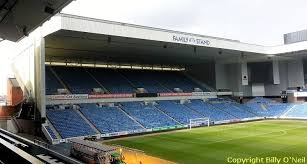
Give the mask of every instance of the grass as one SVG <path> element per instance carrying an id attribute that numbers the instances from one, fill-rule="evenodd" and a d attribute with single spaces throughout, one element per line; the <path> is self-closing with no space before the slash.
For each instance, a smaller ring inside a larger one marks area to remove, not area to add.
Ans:
<path id="1" fill-rule="evenodd" d="M 142 150 L 147 154 L 178 163 L 189 164 L 197 164 L 201 163 L 216 164 L 230 163 L 226 159 L 230 157 L 236 158 L 263 157 L 276 157 L 280 158 L 287 157 L 307 157 L 307 121 L 271 120 L 261 121 L 245 123 L 226 125 L 207 127 L 161 134 L 127 138 L 108 142 L 111 144 L 115 144 L 137 149 Z"/>

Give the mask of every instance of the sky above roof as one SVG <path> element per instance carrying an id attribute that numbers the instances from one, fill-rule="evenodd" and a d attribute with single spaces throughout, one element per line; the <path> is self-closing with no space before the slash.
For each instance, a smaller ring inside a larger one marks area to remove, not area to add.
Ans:
<path id="1" fill-rule="evenodd" d="M 76 0 L 69 5 L 61 12 L 77 15 L 135 24 L 169 29 L 231 39 L 239 40 L 243 42 L 265 45 L 276 45 L 283 44 L 283 34 L 300 30 L 307 29 L 307 22 L 305 18 L 307 14 L 307 0 L 213 0 L 147 0 L 92 0 L 90 2 L 87 0 Z"/>

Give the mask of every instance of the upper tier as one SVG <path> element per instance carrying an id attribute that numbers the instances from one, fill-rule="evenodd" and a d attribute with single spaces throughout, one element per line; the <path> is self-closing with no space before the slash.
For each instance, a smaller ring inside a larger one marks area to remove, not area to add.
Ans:
<path id="1" fill-rule="evenodd" d="M 209 90 L 200 84 L 199 84 L 188 77 L 182 72 L 176 71 L 166 71 L 144 70 L 111 69 L 101 68 L 89 68 L 75 67 L 53 66 L 46 66 L 46 94 L 49 95 L 58 94 L 56 89 L 61 89 L 65 88 L 69 90 L 72 94 L 89 94 L 93 92 L 93 88 L 101 88 L 104 93 L 136 93 L 138 88 L 144 88 L 144 93 L 162 93 L 177 92 L 174 88 L 178 88 L 183 92 L 194 92 L 198 88 L 207 93 Z"/>

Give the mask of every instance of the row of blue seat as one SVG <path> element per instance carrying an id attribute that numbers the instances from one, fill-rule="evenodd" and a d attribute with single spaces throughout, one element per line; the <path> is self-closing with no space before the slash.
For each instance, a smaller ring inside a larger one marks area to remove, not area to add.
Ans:
<path id="1" fill-rule="evenodd" d="M 158 108 L 176 120 L 182 124 L 188 124 L 190 119 L 200 118 L 204 117 L 204 116 L 192 110 L 184 105 L 179 103 L 175 101 L 159 101 L 157 105 L 157 109 Z"/>
<path id="2" fill-rule="evenodd" d="M 186 104 L 190 108 L 195 110 L 203 115 L 203 117 L 208 117 L 213 121 L 219 121 L 226 120 L 237 119 L 234 116 L 229 114 L 222 110 L 215 107 L 215 106 L 205 102 L 201 100 L 191 100 L 191 102 Z"/>
<path id="3" fill-rule="evenodd" d="M 100 68 L 89 68 L 73 67 L 55 66 L 51 67 L 47 66 L 46 69 L 46 94 L 56 94 L 56 90 L 63 87 L 59 82 L 54 76 L 50 69 L 51 68 L 55 71 L 58 76 L 66 85 L 70 91 L 74 94 L 91 93 L 93 88 L 103 88 L 105 92 L 116 93 L 134 93 L 137 88 L 144 88 L 150 93 L 157 93 L 174 92 L 174 88 L 179 88 L 185 92 L 193 92 L 195 88 L 199 88 L 205 91 L 209 91 L 205 88 L 197 84 L 192 80 L 185 76 L 182 72 L 166 71 L 137 70 L 120 70 Z"/>
<path id="4" fill-rule="evenodd" d="M 293 106 L 293 108 L 286 113 L 285 117 L 289 117 L 302 118 L 307 118 L 307 104 L 305 103 L 301 104 L 297 104 Z"/>
<path id="5" fill-rule="evenodd" d="M 97 80 L 101 84 L 111 93 L 133 93 L 135 92 L 135 88 L 121 75 L 120 74 L 117 70 L 113 69 L 92 68 L 91 68 L 86 69 L 94 76 Z"/>
<path id="6" fill-rule="evenodd" d="M 52 130 L 49 126 L 45 126 L 45 127 L 47 131 L 50 135 L 50 136 L 52 139 L 56 139 L 57 138 L 53 131 Z"/>
<path id="7" fill-rule="evenodd" d="M 57 89 L 59 89 L 64 88 L 56 78 L 53 74 L 50 69 L 50 67 L 46 67 L 45 72 L 46 87 L 44 88 L 46 88 L 45 92 L 46 90 L 46 95 L 58 94 L 57 93 Z"/>
<path id="8" fill-rule="evenodd" d="M 173 88 L 179 88 L 183 90 L 185 92 L 193 92 L 194 90 L 194 88 L 199 88 L 203 90 L 205 92 L 209 91 L 208 89 L 196 83 L 186 76 L 180 72 L 166 71 L 147 71 L 149 72 L 145 72 L 150 76 L 155 78 L 154 79 L 167 88 L 172 91 L 175 89 Z"/>
<path id="9" fill-rule="evenodd" d="M 99 107 L 95 104 L 82 104 L 81 107 L 80 111 L 85 115 L 87 119 L 91 121 L 92 125 L 93 123 L 97 129 L 102 133 L 107 133 L 118 132 L 135 130 L 142 129 L 142 127 L 135 122 L 117 107 Z"/>
<path id="10" fill-rule="evenodd" d="M 60 134 L 62 138 L 68 138 L 80 136 L 84 136 L 91 135 L 95 134 L 95 133 L 92 129 L 89 124 L 87 124 L 77 112 L 72 109 L 56 109 L 58 110 L 51 109 L 47 109 L 46 113 L 49 120 L 59 133 Z"/>
<path id="11" fill-rule="evenodd" d="M 146 129 L 180 125 L 187 125 L 190 119 L 208 117 L 213 121 L 218 121 L 248 118 L 258 116 L 275 116 L 279 115 L 291 107 L 291 104 L 269 103 L 265 103 L 264 109 L 250 105 L 255 104 L 260 105 L 256 102 L 245 104 L 241 104 L 231 101 L 213 101 L 205 102 L 201 100 L 191 100 L 182 104 L 178 101 L 157 101 L 146 106 L 143 102 L 123 102 L 112 107 L 108 107 L 104 106 L 100 107 L 96 104 L 81 104 L 79 111 L 102 133 L 108 133 Z M 47 111 L 47 117 L 61 136 L 63 138 L 65 138 L 96 134 L 92 128 L 80 115 L 75 109 L 55 109 L 51 106 Z"/>
<path id="12" fill-rule="evenodd" d="M 242 119 L 245 118 L 251 118 L 256 116 L 256 115 L 243 108 L 240 107 L 242 106 L 237 103 L 231 102 L 221 102 L 219 103 L 213 103 L 214 106 L 225 111 L 226 112 L 235 116 L 238 118 Z"/>
<path id="13" fill-rule="evenodd" d="M 121 70 L 120 72 L 137 88 L 144 88 L 150 93 L 156 93 L 173 92 L 164 86 L 159 83 L 156 79 L 158 75 L 158 74 L 153 73 L 153 71 L 149 71 L 139 70 L 138 71 L 132 70 Z"/>
<path id="14" fill-rule="evenodd" d="M 273 101 L 269 99 L 259 97 L 251 100 L 244 105 L 248 106 L 251 109 L 253 113 L 257 114 L 258 116 L 265 117 L 274 117 L 279 116 L 289 109 L 294 105 L 290 103 L 278 103 Z"/>
<path id="15" fill-rule="evenodd" d="M 156 128 L 161 127 L 178 125 L 180 123 L 177 123 L 169 117 L 163 113 L 158 110 L 154 105 L 145 105 L 139 102 L 124 102 L 126 103 L 121 103 L 122 107 L 122 109 L 128 113 L 128 114 L 134 118 L 146 128 Z"/>
<path id="16" fill-rule="evenodd" d="M 66 84 L 70 91 L 74 94 L 91 93 L 92 89 L 95 88 L 101 88 L 99 84 L 83 69 L 85 68 L 77 67 L 53 67 L 54 70 L 57 74 Z"/>

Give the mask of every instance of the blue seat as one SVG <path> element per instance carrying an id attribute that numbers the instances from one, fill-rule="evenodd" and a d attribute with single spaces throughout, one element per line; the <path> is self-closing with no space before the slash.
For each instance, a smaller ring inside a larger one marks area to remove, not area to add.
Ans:
<path id="1" fill-rule="evenodd" d="M 192 80 L 186 76 L 182 72 L 170 71 L 164 71 L 142 70 L 120 70 L 100 68 L 91 68 L 73 67 L 57 66 L 53 66 L 52 68 L 66 85 L 70 91 L 74 94 L 86 94 L 91 93 L 92 88 L 102 88 L 102 85 L 109 93 L 134 93 L 137 88 L 144 88 L 150 93 L 162 93 L 173 92 L 175 88 L 179 88 L 183 90 L 183 92 L 193 92 L 195 88 L 199 88 L 205 91 L 210 91 L 204 87 L 199 85 Z M 46 68 L 46 89 L 47 94 L 53 94 L 57 88 L 62 88 L 60 83 L 58 83 L 56 78 L 54 78 L 51 72 Z"/>
<path id="2" fill-rule="evenodd" d="M 185 92 L 193 92 L 194 90 L 194 88 L 199 88 L 203 90 L 205 92 L 209 91 L 208 89 L 204 87 L 197 84 L 193 81 L 187 77 L 182 73 L 180 72 L 166 71 L 156 72 L 158 71 L 154 72 L 153 71 L 152 75 L 157 81 L 168 88 L 173 91 L 174 88 L 179 88 L 183 90 Z"/>
<path id="3" fill-rule="evenodd" d="M 73 94 L 86 94 L 91 93 L 92 89 L 95 88 L 101 88 L 101 86 L 83 69 L 85 68 L 77 67 L 69 67 L 57 66 L 52 68 L 54 69 L 54 70 L 57 74 L 64 82 Z"/>
<path id="4" fill-rule="evenodd" d="M 190 119 L 200 118 L 204 117 L 204 116 L 192 110 L 186 106 L 177 102 L 173 101 L 158 101 L 157 104 L 158 102 L 157 108 L 158 108 L 166 113 L 170 116 L 175 119 L 179 122 L 183 124 L 188 124 Z"/>
<path id="5" fill-rule="evenodd" d="M 52 73 L 49 67 L 50 66 L 46 66 L 45 71 L 45 76 L 46 88 L 45 92 L 46 90 L 46 95 L 50 95 L 57 94 L 57 89 L 64 88 Z"/>
<path id="6" fill-rule="evenodd" d="M 173 126 L 177 124 L 175 121 L 168 117 L 163 113 L 158 110 L 152 105 L 144 105 L 138 102 L 124 102 L 126 103 L 121 103 L 122 105 L 123 110 L 133 117 L 145 127 L 148 128 L 156 128 L 160 127 Z"/>
<path id="7" fill-rule="evenodd" d="M 95 104 L 82 104 L 81 107 L 80 111 L 90 120 L 101 133 L 106 133 L 121 132 L 126 131 L 137 130 L 142 129 L 142 127 L 131 119 L 124 113 L 117 108 L 119 107 L 99 107 Z"/>
<path id="8" fill-rule="evenodd" d="M 242 119 L 245 118 L 251 118 L 256 116 L 256 115 L 252 113 L 245 109 L 244 109 L 243 105 L 242 107 L 238 104 L 234 102 L 229 101 L 223 102 L 224 101 L 217 103 L 213 103 L 212 105 L 220 109 L 237 117 L 238 118 Z"/>
<path id="9" fill-rule="evenodd" d="M 257 114 L 258 116 L 267 117 L 272 117 L 279 116 L 287 110 L 291 108 L 293 105 L 294 104 L 286 103 L 279 103 L 272 101 L 272 100 L 260 97 L 256 97 L 258 98 L 255 98 L 246 103 L 246 106 L 250 107 L 251 110 L 252 108 L 253 113 Z"/>
<path id="10" fill-rule="evenodd" d="M 49 126 L 45 126 L 45 127 L 47 131 L 50 135 L 52 139 L 56 139 L 57 137 L 56 136 Z"/>
<path id="11" fill-rule="evenodd" d="M 191 100 L 191 102 L 186 104 L 189 107 L 197 111 L 202 114 L 206 117 L 208 117 L 213 121 L 217 121 L 228 120 L 235 119 L 235 117 L 225 112 L 224 111 L 217 108 L 213 105 L 209 103 L 205 102 L 201 100 Z"/>
<path id="12" fill-rule="evenodd" d="M 87 124 L 77 112 L 72 109 L 56 109 L 58 110 L 51 109 L 47 109 L 46 111 L 47 117 L 54 127 L 58 132 L 61 136 L 63 138 L 67 138 L 81 136 L 82 136 L 92 135 L 96 133 L 91 129 L 90 125 Z"/>
<path id="13" fill-rule="evenodd" d="M 292 109 L 286 114 L 286 117 L 290 117 L 303 118 L 307 118 L 307 104 L 305 103 L 303 104 L 298 104 L 294 105 Z"/>
<path id="14" fill-rule="evenodd" d="M 136 89 L 131 86 L 131 84 L 121 75 L 115 70 L 113 69 L 95 68 L 86 68 L 110 93 L 134 93 Z"/>
<path id="15" fill-rule="evenodd" d="M 121 70 L 120 72 L 131 81 L 136 88 L 144 88 L 150 93 L 156 93 L 171 92 L 173 92 L 163 86 L 156 80 L 156 76 L 152 76 L 152 72 L 154 71 L 138 70 Z"/>

